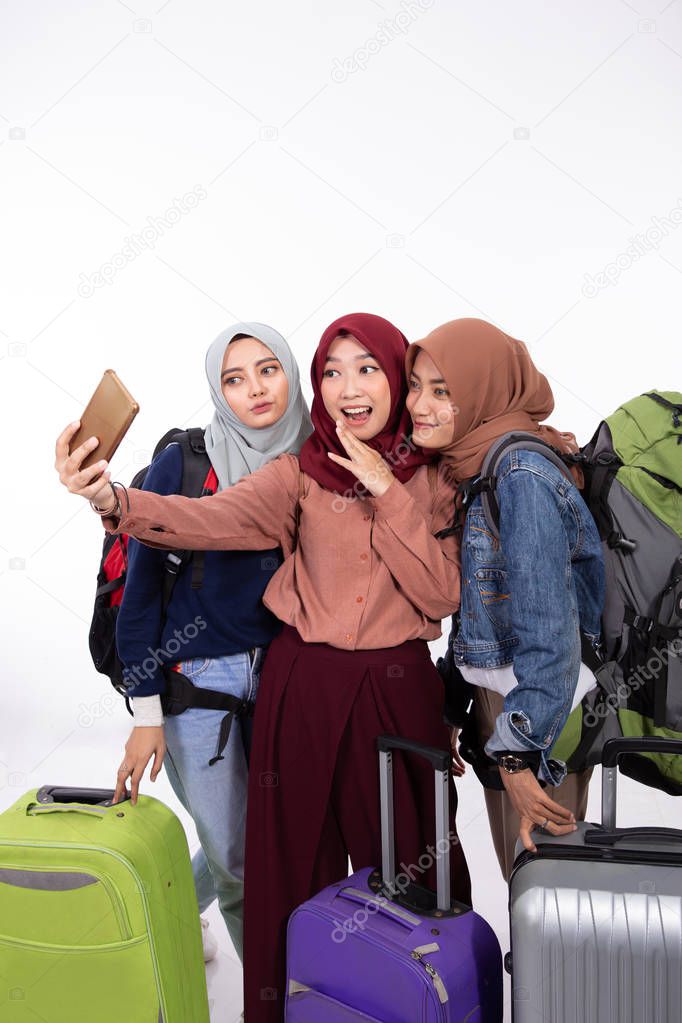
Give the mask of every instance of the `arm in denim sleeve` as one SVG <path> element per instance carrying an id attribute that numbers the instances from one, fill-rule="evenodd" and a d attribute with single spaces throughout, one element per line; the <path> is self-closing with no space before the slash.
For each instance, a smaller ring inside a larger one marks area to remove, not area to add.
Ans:
<path id="1" fill-rule="evenodd" d="M 500 511 L 500 543 L 506 559 L 512 627 L 519 642 L 514 657 L 514 671 L 518 684 L 505 698 L 503 713 L 498 716 L 495 731 L 485 747 L 489 756 L 506 749 L 541 751 L 539 778 L 552 784 L 559 784 L 565 775 L 565 766 L 548 755 L 569 714 L 580 668 L 580 644 L 577 603 L 572 572 L 570 543 L 561 513 L 561 496 L 554 484 L 542 474 L 520 467 L 502 474 L 498 480 L 497 495 Z"/>
<path id="2" fill-rule="evenodd" d="M 119 656 L 124 666 L 124 680 L 131 688 L 131 697 L 143 697 L 163 693 L 165 686 L 159 660 L 152 653 L 160 646 L 162 627 L 162 595 L 166 553 L 139 543 L 131 537 L 128 542 L 128 564 L 123 598 L 116 624 L 116 643 Z M 182 478 L 182 454 L 179 445 L 173 444 L 162 451 L 149 468 L 142 489 L 147 492 L 166 495 L 179 492 Z"/>

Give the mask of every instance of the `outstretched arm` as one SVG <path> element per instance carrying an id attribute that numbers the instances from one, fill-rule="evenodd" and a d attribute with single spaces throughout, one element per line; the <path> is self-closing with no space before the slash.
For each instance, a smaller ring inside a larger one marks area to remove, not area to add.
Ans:
<path id="1" fill-rule="evenodd" d="M 87 454 L 98 446 L 96 438 L 91 438 L 69 455 L 68 444 L 78 427 L 77 423 L 67 428 L 57 441 L 55 465 L 62 483 L 69 491 L 92 501 L 101 515 L 108 531 L 116 533 L 125 532 L 148 545 L 165 549 L 267 549 L 280 545 L 286 554 L 292 550 L 294 532 L 299 470 L 297 458 L 289 455 L 281 456 L 231 487 L 212 496 L 196 499 L 177 495 L 163 496 L 118 486 L 112 491 L 108 465 L 102 461 L 82 471 L 81 465 Z"/>

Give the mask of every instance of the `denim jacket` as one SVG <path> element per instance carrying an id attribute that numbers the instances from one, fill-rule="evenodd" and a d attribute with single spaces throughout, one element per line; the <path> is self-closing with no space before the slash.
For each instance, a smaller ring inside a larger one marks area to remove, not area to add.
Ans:
<path id="1" fill-rule="evenodd" d="M 559 784 L 566 773 L 565 764 L 550 758 L 551 748 L 567 720 L 577 683 L 581 659 L 581 630 L 596 647 L 599 641 L 605 586 L 603 558 L 598 530 L 578 490 L 554 464 L 537 452 L 513 450 L 498 465 L 496 493 L 500 511 L 499 543 L 488 528 L 480 496 L 475 497 L 467 513 L 462 538 L 462 588 L 460 628 L 454 640 L 455 663 L 488 668 L 512 663 L 518 685 L 505 697 L 503 713 L 498 716 L 495 730 L 485 748 L 490 757 L 503 750 L 540 751 L 539 778 L 551 784 Z"/>

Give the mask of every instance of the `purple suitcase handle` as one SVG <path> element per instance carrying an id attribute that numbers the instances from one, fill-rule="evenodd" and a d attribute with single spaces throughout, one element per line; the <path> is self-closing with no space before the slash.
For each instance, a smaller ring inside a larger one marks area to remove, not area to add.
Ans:
<path id="1" fill-rule="evenodd" d="M 449 796 L 451 753 L 392 735 L 382 735 L 376 739 L 379 756 L 381 828 L 382 842 L 382 881 L 389 891 L 395 889 L 396 869 L 392 757 L 394 750 L 409 752 L 425 758 L 434 768 L 434 788 L 436 827 L 436 843 L 439 853 L 436 863 L 437 877 L 437 909 L 442 912 L 450 912 L 451 905 L 449 826 Z"/>
<path id="2" fill-rule="evenodd" d="M 407 910 L 389 901 L 386 897 L 378 895 L 372 895 L 352 887 L 345 887 L 338 890 L 336 897 L 341 897 L 365 906 L 369 905 L 376 906 L 378 912 L 390 917 L 395 922 L 411 930 L 421 925 L 423 920 Z"/>

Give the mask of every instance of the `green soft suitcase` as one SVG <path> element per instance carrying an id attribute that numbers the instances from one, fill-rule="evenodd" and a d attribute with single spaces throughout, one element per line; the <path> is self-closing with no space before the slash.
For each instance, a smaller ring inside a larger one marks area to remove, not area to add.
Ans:
<path id="1" fill-rule="evenodd" d="M 28 792 L 0 816 L 0 1023 L 210 1023 L 199 917 L 186 837 L 180 821 L 167 806 L 152 797 L 140 796 L 136 807 L 128 800 L 112 805 L 113 791 L 48 787 Z"/>

